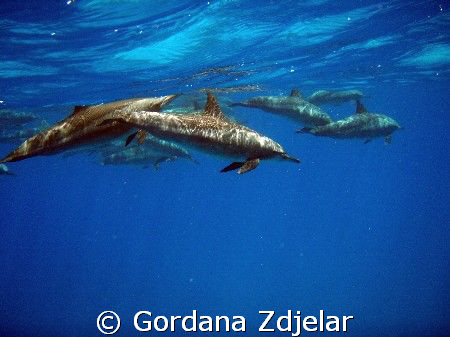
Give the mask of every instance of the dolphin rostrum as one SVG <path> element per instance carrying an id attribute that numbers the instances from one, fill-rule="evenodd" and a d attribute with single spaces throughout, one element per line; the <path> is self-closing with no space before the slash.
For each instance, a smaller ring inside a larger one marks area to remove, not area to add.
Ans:
<path id="1" fill-rule="evenodd" d="M 240 106 L 254 108 L 258 108 L 264 111 L 272 113 L 277 115 L 284 116 L 308 126 L 324 125 L 333 121 L 329 115 L 313 104 L 302 98 L 298 90 L 293 89 L 290 96 L 258 96 L 242 102 L 232 104 L 229 106 Z"/>
<path id="2" fill-rule="evenodd" d="M 86 145 L 94 144 L 118 137 L 131 130 L 130 125 L 116 122 L 101 126 L 99 125 L 107 115 L 114 111 L 122 110 L 127 111 L 148 110 L 159 111 L 161 107 L 174 99 L 178 95 L 170 95 L 153 98 L 143 98 L 123 100 L 110 103 L 91 106 L 76 106 L 72 114 L 66 118 L 47 129 L 29 138 L 14 151 L 0 161 L 1 162 L 10 162 L 22 160 L 31 157 L 39 155 L 49 155 L 58 153 L 70 149 Z"/>
<path id="3" fill-rule="evenodd" d="M 384 137 L 386 143 L 391 143 L 391 134 L 396 130 L 400 128 L 399 124 L 393 119 L 387 116 L 368 112 L 362 103 L 358 99 L 357 103 L 356 114 L 351 116 L 331 123 L 326 125 L 313 127 L 314 128 L 304 128 L 296 132 L 305 133 L 310 133 L 317 136 L 324 136 L 334 138 L 361 138 L 366 139 L 365 143 L 368 143 L 372 139 L 378 137 Z"/>
<path id="4" fill-rule="evenodd" d="M 245 161 L 234 162 L 220 171 L 224 172 L 238 169 L 239 174 L 245 173 L 256 168 L 262 159 L 279 158 L 299 163 L 300 161 L 287 155 L 282 146 L 266 136 L 261 135 L 255 131 L 226 118 L 220 108 L 216 99 L 212 94 L 208 93 L 206 106 L 203 112 L 183 115 L 179 115 L 148 111 L 119 111 L 111 114 L 111 122 L 118 121 L 125 122 L 134 127 L 147 131 L 156 137 L 187 145 L 211 154 L 241 159 Z M 106 120 L 103 124 L 110 122 Z"/>
<path id="5" fill-rule="evenodd" d="M 310 96 L 306 100 L 311 103 L 316 105 L 325 104 L 338 104 L 354 100 L 355 101 L 359 100 L 363 97 L 363 93 L 358 90 L 332 91 L 324 90 L 320 90 L 315 92 Z"/>

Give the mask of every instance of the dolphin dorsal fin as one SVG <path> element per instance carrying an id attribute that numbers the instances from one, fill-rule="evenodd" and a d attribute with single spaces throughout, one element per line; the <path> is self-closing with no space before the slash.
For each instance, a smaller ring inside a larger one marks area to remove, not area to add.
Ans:
<path id="1" fill-rule="evenodd" d="M 219 105 L 215 96 L 209 92 L 208 92 L 207 96 L 207 100 L 204 111 L 204 115 L 207 115 L 219 118 L 224 118 L 224 115 Z"/>
<path id="2" fill-rule="evenodd" d="M 78 105 L 76 106 L 75 106 L 73 111 L 72 114 L 74 115 L 86 110 L 86 109 L 90 107 L 89 105 Z"/>
<path id="3" fill-rule="evenodd" d="M 368 113 L 367 109 L 365 107 L 360 101 L 361 100 L 357 100 L 356 103 L 357 103 L 356 110 L 356 114 L 359 114 Z"/>
<path id="4" fill-rule="evenodd" d="M 291 91 L 290 96 L 293 97 L 297 97 L 302 98 L 303 96 L 301 92 L 296 88 L 293 88 Z"/>

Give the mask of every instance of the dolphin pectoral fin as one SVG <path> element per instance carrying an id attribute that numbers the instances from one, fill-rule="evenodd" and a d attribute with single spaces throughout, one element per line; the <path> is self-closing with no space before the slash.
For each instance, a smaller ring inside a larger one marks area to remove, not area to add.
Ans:
<path id="1" fill-rule="evenodd" d="M 137 135 L 139 131 L 137 131 L 133 133 L 128 136 L 125 143 L 125 146 L 128 146 L 133 140 Z"/>
<path id="2" fill-rule="evenodd" d="M 260 159 L 256 158 L 258 159 L 249 160 L 245 162 L 243 166 L 239 169 L 237 173 L 239 174 L 243 174 L 248 172 L 256 168 L 259 164 L 260 163 Z"/>
<path id="3" fill-rule="evenodd" d="M 144 130 L 140 129 L 141 130 L 138 130 L 136 135 L 137 135 L 138 144 L 140 145 L 144 144 L 148 134 L 148 132 Z"/>
<path id="4" fill-rule="evenodd" d="M 369 142 L 373 139 L 369 138 L 365 140 L 364 143 L 365 144 L 369 143 Z"/>
<path id="5" fill-rule="evenodd" d="M 392 142 L 392 135 L 389 135 L 385 137 L 384 140 L 385 145 L 391 144 Z"/>
<path id="6" fill-rule="evenodd" d="M 234 162 L 232 163 L 221 170 L 220 172 L 226 172 L 230 171 L 235 170 L 241 167 L 246 163 L 243 162 Z"/>

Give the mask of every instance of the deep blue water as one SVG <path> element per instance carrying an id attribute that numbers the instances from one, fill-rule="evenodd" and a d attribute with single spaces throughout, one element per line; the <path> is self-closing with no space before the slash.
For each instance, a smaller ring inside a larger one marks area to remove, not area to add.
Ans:
<path id="1" fill-rule="evenodd" d="M 133 327 L 133 315 L 142 310 L 151 311 L 154 316 L 189 315 L 196 309 L 199 315 L 244 315 L 248 332 L 197 332 L 201 335 L 256 335 L 264 317 L 257 311 L 274 310 L 277 318 L 291 310 L 318 317 L 321 309 L 327 315 L 355 317 L 348 324 L 348 336 L 450 336 L 449 197 L 450 15 L 447 1 L 242 1 L 234 0 L 190 1 L 99 0 L 81 1 L 2 1 L 0 5 L 0 107 L 36 113 L 52 123 L 66 117 L 74 105 L 99 103 L 128 98 L 179 93 L 205 98 L 197 89 L 251 86 L 259 91 L 218 94 L 222 104 L 257 95 L 286 95 L 295 86 L 307 94 L 320 89 L 363 89 L 367 109 L 394 117 L 405 129 L 395 133 L 391 145 L 384 145 L 380 138 L 364 145 L 362 140 L 337 140 L 293 133 L 300 125 L 258 110 L 241 108 L 225 109 L 234 118 L 282 143 L 289 153 L 303 160 L 300 165 L 277 161 L 265 161 L 253 172 L 243 175 L 218 172 L 231 161 L 194 152 L 199 165 L 182 160 L 162 165 L 160 170 L 121 166 L 102 166 L 94 157 L 85 155 L 37 157 L 7 165 L 17 176 L 0 176 L 1 227 L 0 242 L 0 335 L 5 336 L 100 336 L 95 320 L 102 311 L 113 310 L 122 318 L 118 336 L 146 335 Z M 354 114 L 353 103 L 323 107 L 334 119 Z M 177 322 L 176 333 L 148 331 L 148 335 L 188 336 Z M 0 143 L 1 157 L 16 146 Z M 291 336 L 289 332 L 273 332 L 269 336 Z"/>

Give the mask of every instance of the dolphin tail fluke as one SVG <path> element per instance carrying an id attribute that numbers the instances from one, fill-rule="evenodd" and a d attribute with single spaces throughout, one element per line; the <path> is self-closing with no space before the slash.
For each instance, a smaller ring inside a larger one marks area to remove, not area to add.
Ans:
<path id="1" fill-rule="evenodd" d="M 259 164 L 260 160 L 258 159 L 251 159 L 253 160 L 248 160 L 245 162 L 234 162 L 229 165 L 220 171 L 221 172 L 226 172 L 234 170 L 239 169 L 237 173 L 239 174 L 243 174 L 248 172 L 256 168 Z"/>
<path id="2" fill-rule="evenodd" d="M 311 130 L 312 132 L 312 128 L 310 127 L 305 127 L 301 129 L 296 131 L 296 133 L 312 133 Z"/>

